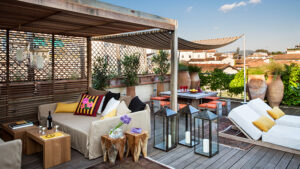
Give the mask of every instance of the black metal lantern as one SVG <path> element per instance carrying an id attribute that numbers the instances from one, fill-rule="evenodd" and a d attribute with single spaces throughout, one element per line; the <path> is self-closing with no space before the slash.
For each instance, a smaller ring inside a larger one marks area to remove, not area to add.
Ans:
<path id="1" fill-rule="evenodd" d="M 197 154 L 203 155 L 204 156 L 211 157 L 215 155 L 219 152 L 219 140 L 218 135 L 219 137 L 218 130 L 219 120 L 217 115 L 207 110 L 200 112 L 199 114 L 194 117 L 194 131 L 195 141 L 196 143 L 194 147 L 194 152 Z"/>
<path id="2" fill-rule="evenodd" d="M 178 121 L 179 119 L 178 126 L 178 144 L 184 145 L 189 147 L 193 147 L 195 143 L 194 141 L 193 128 L 193 119 L 199 112 L 199 110 L 189 105 L 186 106 L 178 111 Z"/>
<path id="3" fill-rule="evenodd" d="M 154 148 L 160 149 L 164 151 L 168 151 L 176 147 L 177 145 L 176 139 L 177 137 L 177 113 L 174 111 L 170 109 L 166 108 L 162 108 L 154 114 Z"/>

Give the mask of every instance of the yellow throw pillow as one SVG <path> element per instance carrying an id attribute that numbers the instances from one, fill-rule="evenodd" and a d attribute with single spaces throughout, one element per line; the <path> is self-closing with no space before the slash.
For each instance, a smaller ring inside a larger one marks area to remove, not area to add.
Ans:
<path id="1" fill-rule="evenodd" d="M 260 118 L 255 121 L 252 122 L 257 128 L 265 132 L 266 132 L 270 129 L 275 125 L 275 122 L 266 116 L 261 116 Z"/>
<path id="2" fill-rule="evenodd" d="M 76 111 L 78 104 L 78 102 L 74 102 L 76 103 L 57 103 L 57 105 L 56 109 L 54 113 L 74 113 Z"/>
<path id="3" fill-rule="evenodd" d="M 100 120 L 107 119 L 105 118 L 115 117 L 117 113 L 117 109 L 113 109 L 113 110 L 104 116 L 100 118 Z"/>
<path id="4" fill-rule="evenodd" d="M 281 117 L 285 115 L 285 114 L 279 107 L 275 107 L 271 110 L 267 110 L 268 114 L 274 119 L 275 119 L 275 120 L 280 118 Z"/>

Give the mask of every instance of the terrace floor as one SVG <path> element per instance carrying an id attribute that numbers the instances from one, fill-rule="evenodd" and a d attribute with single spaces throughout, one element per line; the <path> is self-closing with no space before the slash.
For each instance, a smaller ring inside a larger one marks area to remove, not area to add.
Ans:
<path id="1" fill-rule="evenodd" d="M 220 144 L 220 152 L 215 156 L 211 158 L 207 158 L 196 154 L 194 154 L 194 149 L 179 145 L 174 149 L 168 152 L 166 152 L 153 148 L 153 135 L 148 144 L 148 156 L 153 159 L 161 163 L 177 169 L 187 168 L 197 168 L 201 169 L 208 168 L 214 169 L 215 168 L 243 168 L 247 169 L 251 168 L 280 169 L 286 168 L 291 169 L 300 169 L 300 155 L 297 155 L 281 151 L 263 147 L 259 146 L 253 146 L 247 150 L 243 150 L 231 147 L 224 145 Z M 85 159 L 82 154 L 81 154 L 75 150 L 72 150 L 72 160 L 66 163 L 53 167 L 56 169 L 82 169 L 90 167 L 99 164 L 103 161 L 102 157 L 92 160 Z M 42 153 L 29 156 L 24 155 L 22 159 L 22 169 L 38 169 L 42 168 Z M 233 103 L 234 108 L 238 103 Z"/>

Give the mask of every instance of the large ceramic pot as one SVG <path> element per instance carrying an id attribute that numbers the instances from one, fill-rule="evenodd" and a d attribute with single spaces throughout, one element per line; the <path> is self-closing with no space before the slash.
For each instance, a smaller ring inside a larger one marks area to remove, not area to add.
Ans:
<path id="1" fill-rule="evenodd" d="M 128 86 L 126 89 L 126 95 L 129 96 L 135 97 L 136 95 L 135 90 L 135 86 Z"/>
<path id="2" fill-rule="evenodd" d="M 284 85 L 281 79 L 280 75 L 276 76 L 272 75 L 268 75 L 267 86 L 268 86 L 267 91 L 267 99 L 271 107 L 278 106 L 279 106 L 282 100 L 284 92 Z"/>
<path id="3" fill-rule="evenodd" d="M 198 73 L 199 72 L 194 72 L 190 74 L 191 82 L 191 89 L 198 89 L 199 86 L 200 88 L 200 79 Z"/>
<path id="4" fill-rule="evenodd" d="M 188 86 L 189 89 L 191 86 L 191 79 L 188 71 L 179 71 L 178 74 L 178 88 L 181 86 Z"/>
<path id="5" fill-rule="evenodd" d="M 160 92 L 163 92 L 164 90 L 164 83 L 162 82 L 158 82 L 157 85 L 157 96 L 159 96 Z"/>
<path id="6" fill-rule="evenodd" d="M 248 75 L 248 81 L 247 85 L 248 89 L 248 94 L 250 98 L 250 100 L 254 99 L 259 98 L 263 100 L 264 100 L 266 93 L 267 89 L 267 85 L 265 80 L 265 76 L 263 75 Z"/>

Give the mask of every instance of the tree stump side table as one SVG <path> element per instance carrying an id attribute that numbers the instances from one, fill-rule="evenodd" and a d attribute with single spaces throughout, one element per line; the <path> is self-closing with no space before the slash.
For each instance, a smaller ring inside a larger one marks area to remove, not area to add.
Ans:
<path id="1" fill-rule="evenodd" d="M 111 138 L 107 135 L 103 135 L 105 136 L 101 136 L 101 145 L 103 152 L 103 158 L 106 163 L 108 157 L 109 162 L 113 164 L 114 164 L 117 156 L 119 153 L 120 160 L 122 160 L 124 156 L 124 153 L 126 141 L 126 137 L 124 136 L 120 138 L 114 139 L 115 138 Z"/>
<path id="2" fill-rule="evenodd" d="M 127 150 L 126 157 L 128 157 L 129 151 L 133 157 L 134 162 L 136 162 L 139 160 L 139 156 L 142 150 L 143 157 L 147 157 L 147 147 L 149 135 L 147 131 L 142 131 L 142 133 L 140 134 L 132 133 L 129 131 L 125 132 L 125 133 L 127 140 Z"/>

